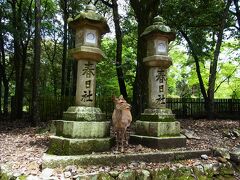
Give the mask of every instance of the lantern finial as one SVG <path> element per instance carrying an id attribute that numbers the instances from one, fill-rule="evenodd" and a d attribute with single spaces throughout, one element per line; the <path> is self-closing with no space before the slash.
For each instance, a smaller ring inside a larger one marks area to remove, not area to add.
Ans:
<path id="1" fill-rule="evenodd" d="M 86 12 L 95 12 L 96 11 L 96 7 L 92 4 L 92 0 L 86 7 Z"/>

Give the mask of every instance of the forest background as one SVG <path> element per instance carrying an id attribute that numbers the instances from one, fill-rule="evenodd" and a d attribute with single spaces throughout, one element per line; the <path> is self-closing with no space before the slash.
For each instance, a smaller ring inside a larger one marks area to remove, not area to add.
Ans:
<path id="1" fill-rule="evenodd" d="M 142 61 L 146 54 L 146 44 L 140 36 L 146 27 L 152 24 L 153 17 L 160 14 L 165 19 L 165 23 L 176 31 L 177 39 L 170 44 L 170 55 L 173 60 L 173 66 L 169 67 L 168 78 L 168 97 L 180 97 L 203 98 L 207 116 L 212 119 L 214 112 L 214 98 L 225 98 L 240 99 L 240 93 L 240 38 L 240 13 L 238 0 L 129 0 L 125 1 L 109 0 L 96 0 L 92 1 L 97 8 L 97 12 L 104 16 L 108 21 L 112 32 L 104 36 L 101 47 L 106 56 L 97 66 L 97 97 L 103 97 L 110 100 L 112 95 L 122 94 L 131 101 L 135 118 L 139 115 L 146 106 L 147 92 L 147 70 Z M 74 48 L 74 34 L 68 27 L 67 21 L 69 17 L 75 18 L 91 1 L 85 0 L 0 0 L 0 116 L 5 116 L 10 113 L 12 119 L 22 119 L 25 111 L 31 111 L 31 116 L 30 120 L 34 126 L 39 123 L 39 104 L 42 98 L 65 97 L 71 97 L 75 95 L 76 87 L 76 62 L 68 54 L 68 49 Z"/>

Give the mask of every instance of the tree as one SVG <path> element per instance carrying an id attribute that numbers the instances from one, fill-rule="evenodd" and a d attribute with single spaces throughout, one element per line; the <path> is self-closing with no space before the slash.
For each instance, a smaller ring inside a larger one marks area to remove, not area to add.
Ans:
<path id="1" fill-rule="evenodd" d="M 67 51 L 68 45 L 67 47 L 68 41 L 67 43 L 68 37 L 68 31 L 67 26 L 68 28 L 67 21 L 68 17 L 69 19 L 68 5 L 67 0 L 60 0 L 60 6 L 63 12 L 63 23 L 64 21 L 63 29 L 64 27 L 63 34 L 63 44 L 62 61 L 62 76 L 61 81 L 62 79 L 61 88 L 61 96 L 65 96 L 66 80 L 66 63 L 67 55 Z"/>
<path id="2" fill-rule="evenodd" d="M 221 46 L 223 39 L 223 34 L 228 16 L 229 7 L 230 7 L 232 0 L 228 0 L 226 5 L 220 18 L 220 22 L 217 26 L 217 30 L 213 34 L 217 33 L 217 35 L 216 42 L 213 42 L 215 46 L 213 58 L 210 62 L 209 78 L 208 83 L 208 88 L 206 91 L 203 81 L 200 68 L 199 61 L 200 63 L 200 58 L 197 52 L 196 47 L 193 43 L 192 41 L 184 30 L 180 30 L 181 33 L 187 42 L 191 51 L 191 53 L 195 61 L 197 75 L 198 75 L 199 84 L 200 86 L 201 92 L 205 101 L 205 109 L 207 113 L 208 118 L 211 119 L 213 118 L 214 114 L 213 115 L 214 109 L 214 99 L 215 85 L 216 79 L 217 67 L 219 56 Z"/>
<path id="3" fill-rule="evenodd" d="M 15 97 L 14 108 L 12 113 L 14 118 L 21 119 L 22 117 L 23 100 L 24 96 L 24 90 L 25 74 L 27 57 L 27 53 L 29 42 L 32 36 L 32 4 L 33 0 L 27 1 L 29 0 L 18 0 L 20 1 L 14 0 L 10 0 L 6 1 L 11 5 L 11 12 L 10 21 L 12 26 L 11 30 L 12 30 L 13 37 L 14 51 L 14 59 L 15 81 Z"/>
<path id="4" fill-rule="evenodd" d="M 40 0 L 35 0 L 35 29 L 34 48 L 34 56 L 33 75 L 33 81 L 32 86 L 33 84 L 32 91 L 32 122 L 34 126 L 35 126 L 39 125 L 40 121 L 39 108 L 39 77 L 40 67 L 41 49 L 41 37 L 40 33 L 41 29 L 41 12 L 40 7 L 41 9 L 41 4 Z"/>

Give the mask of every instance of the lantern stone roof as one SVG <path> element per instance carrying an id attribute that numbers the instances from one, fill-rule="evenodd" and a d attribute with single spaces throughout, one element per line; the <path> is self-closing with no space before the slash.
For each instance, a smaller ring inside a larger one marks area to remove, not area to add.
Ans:
<path id="1" fill-rule="evenodd" d="M 69 25 L 72 29 L 76 29 L 78 27 L 86 26 L 90 26 L 97 27 L 101 32 L 101 34 L 104 34 L 110 32 L 110 30 L 105 18 L 99 14 L 96 13 L 96 8 L 91 2 L 88 6 L 87 4 L 85 11 L 82 12 L 73 19 L 74 18 L 69 18 L 68 21 Z"/>
<path id="2" fill-rule="evenodd" d="M 164 24 L 165 23 L 162 17 L 158 15 L 159 16 L 154 17 L 153 24 L 147 27 L 141 35 L 141 36 L 145 36 L 156 33 L 160 33 L 168 38 L 170 42 L 176 38 L 176 34 L 173 30 L 172 31 L 170 27 Z"/>

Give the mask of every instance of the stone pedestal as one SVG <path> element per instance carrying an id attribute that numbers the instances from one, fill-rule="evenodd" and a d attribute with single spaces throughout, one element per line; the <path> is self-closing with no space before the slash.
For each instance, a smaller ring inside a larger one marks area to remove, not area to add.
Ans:
<path id="1" fill-rule="evenodd" d="M 130 143 L 139 144 L 141 144 L 148 147 L 162 149 L 177 148 L 186 146 L 186 140 L 185 136 L 181 135 L 180 132 L 180 123 L 176 120 L 174 115 L 170 109 L 165 108 L 161 108 L 157 109 L 145 109 L 144 113 L 142 113 L 139 121 L 136 121 L 135 128 L 136 135 L 131 135 L 130 139 Z"/>
<path id="2" fill-rule="evenodd" d="M 110 122 L 105 120 L 104 115 L 99 108 L 93 107 L 75 106 L 71 106 L 63 115 L 63 120 L 57 120 L 53 121 L 53 125 L 55 128 L 55 136 L 50 136 L 50 146 L 48 150 L 48 154 L 63 155 L 73 155 L 90 154 L 93 152 L 109 151 L 112 146 L 113 142 L 110 136 Z"/>

